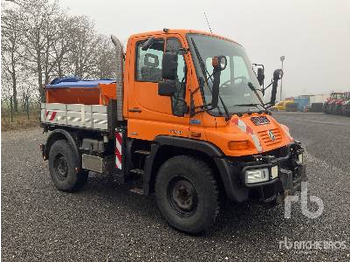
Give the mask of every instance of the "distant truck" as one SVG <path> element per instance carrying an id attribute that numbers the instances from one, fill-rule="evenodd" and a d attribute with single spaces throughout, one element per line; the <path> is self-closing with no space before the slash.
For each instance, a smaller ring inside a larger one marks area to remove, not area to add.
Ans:
<path id="1" fill-rule="evenodd" d="M 350 92 L 346 92 L 345 94 L 344 92 L 344 99 L 342 103 L 341 113 L 346 116 L 350 116 Z"/>
<path id="2" fill-rule="evenodd" d="M 342 92 L 332 92 L 329 98 L 324 102 L 323 107 L 323 112 L 327 114 L 340 114 L 342 110 L 342 103 L 344 100 L 344 93 Z"/>
<path id="3" fill-rule="evenodd" d="M 272 110 L 275 111 L 286 111 L 286 109 L 288 105 L 289 104 L 293 104 L 294 102 L 294 100 L 285 100 L 278 102 L 274 107 L 273 105 Z"/>
<path id="4" fill-rule="evenodd" d="M 273 77 L 271 102 L 264 104 L 260 94 L 265 72 L 260 69 L 255 76 L 245 51 L 240 44 L 221 36 L 193 30 L 165 30 L 136 34 L 129 38 L 125 55 L 119 40 L 112 36 L 116 49 L 117 78 L 104 80 L 57 79 L 46 87 L 46 103 L 42 103 L 41 124 L 45 132 L 50 132 L 45 145 L 41 145 L 43 158 L 48 160 L 52 181 L 59 190 L 73 192 L 82 188 L 87 181 L 89 171 L 112 176 L 117 183 L 129 185 L 131 191 L 145 195 L 155 193 L 159 209 L 169 224 L 179 230 L 193 234 L 207 230 L 215 221 L 220 209 L 220 202 L 227 199 L 236 203 L 254 199 L 264 203 L 279 203 L 284 197 L 300 190 L 301 182 L 306 179 L 303 148 L 300 142 L 293 139 L 286 126 L 277 122 L 267 108 L 275 103 L 278 82 L 282 75 L 282 70 L 275 70 Z"/>

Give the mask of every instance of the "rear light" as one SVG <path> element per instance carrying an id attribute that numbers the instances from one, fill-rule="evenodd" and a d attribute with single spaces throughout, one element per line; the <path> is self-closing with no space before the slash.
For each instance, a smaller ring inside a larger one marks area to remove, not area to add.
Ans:
<path id="1" fill-rule="evenodd" d="M 245 141 L 232 141 L 228 142 L 228 146 L 229 150 L 245 150 L 249 149 L 249 141 L 247 140 L 243 140 Z"/>

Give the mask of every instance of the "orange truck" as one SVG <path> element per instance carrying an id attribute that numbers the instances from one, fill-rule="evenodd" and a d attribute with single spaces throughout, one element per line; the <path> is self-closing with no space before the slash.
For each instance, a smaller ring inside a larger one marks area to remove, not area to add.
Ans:
<path id="1" fill-rule="evenodd" d="M 112 40 L 116 47 L 116 57 L 117 70 L 116 79 L 92 80 L 82 80 L 75 78 L 56 79 L 46 87 L 46 102 L 41 105 L 41 125 L 48 134 L 46 143 L 41 145 L 42 157 L 48 161 L 52 181 L 59 190 L 70 192 L 78 191 L 87 182 L 89 171 L 112 176 L 116 182 L 127 185 L 132 192 L 148 195 L 155 194 L 158 207 L 164 217 L 171 226 L 186 233 L 195 234 L 208 230 L 216 220 L 222 201 L 240 202 L 249 201 L 278 204 L 287 196 L 300 190 L 301 182 L 305 180 L 304 151 L 300 143 L 292 138 L 287 127 L 277 122 L 267 108 L 275 104 L 278 81 L 284 72 L 276 70 L 273 77 L 271 101 L 267 104 L 263 102 L 261 95 L 264 91 L 264 71 L 260 68 L 256 75 L 243 47 L 234 41 L 221 36 L 198 31 L 165 29 L 159 31 L 136 34 L 129 38 L 125 53 L 118 39 L 112 35 Z"/>

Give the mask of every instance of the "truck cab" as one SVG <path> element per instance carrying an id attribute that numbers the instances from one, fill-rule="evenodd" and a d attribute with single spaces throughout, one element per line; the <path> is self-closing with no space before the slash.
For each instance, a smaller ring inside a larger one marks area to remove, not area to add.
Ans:
<path id="1" fill-rule="evenodd" d="M 97 92 L 95 102 L 84 102 L 81 94 L 80 100 L 64 99 L 65 95 L 55 93 L 54 103 L 50 103 L 50 95 L 42 106 L 41 123 L 45 131 L 50 131 L 46 144 L 41 146 L 44 159 L 48 159 L 52 179 L 58 189 L 71 192 L 80 189 L 86 182 L 89 171 L 110 174 L 117 182 L 132 185 L 132 191 L 147 195 L 155 193 L 159 209 L 170 225 L 186 233 L 198 233 L 208 229 L 214 223 L 219 212 L 220 201 L 226 200 L 237 202 L 256 200 L 263 202 L 278 203 L 287 195 L 293 194 L 300 189 L 300 185 L 306 178 L 302 144 L 292 138 L 287 127 L 277 122 L 267 108 L 275 104 L 278 80 L 283 76 L 281 70 L 276 70 L 273 77 L 271 102 L 265 104 L 261 95 L 265 92 L 263 69 L 255 74 L 244 48 L 238 43 L 227 38 L 199 31 L 163 29 L 165 30 L 133 35 L 129 38 L 125 54 L 117 38 L 112 39 L 116 46 L 118 61 L 117 79 L 108 83 L 96 81 Z M 85 83 L 73 84 L 68 81 L 64 84 L 68 88 L 86 87 Z M 56 89 L 59 84 L 52 83 L 49 87 Z"/>
<path id="2" fill-rule="evenodd" d="M 341 107 L 341 104 L 344 98 L 344 93 L 342 92 L 332 92 L 330 97 L 324 102 L 323 107 L 323 111 L 327 114 L 331 113 L 332 114 L 336 114 L 340 111 Z"/>

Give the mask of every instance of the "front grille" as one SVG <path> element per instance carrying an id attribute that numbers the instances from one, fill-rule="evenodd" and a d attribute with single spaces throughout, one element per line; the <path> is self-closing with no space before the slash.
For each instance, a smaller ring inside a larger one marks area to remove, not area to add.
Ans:
<path id="1" fill-rule="evenodd" d="M 277 144 L 282 141 L 282 135 L 279 129 L 277 128 L 274 129 L 266 130 L 258 132 L 258 134 L 261 140 L 265 146 L 269 146 Z M 271 139 L 270 134 L 269 136 L 269 131 L 271 131 L 275 139 L 276 140 Z"/>
<path id="2" fill-rule="evenodd" d="M 260 116 L 258 117 L 251 117 L 251 121 L 256 125 L 263 125 L 268 124 L 270 123 L 269 119 L 265 116 Z"/>

